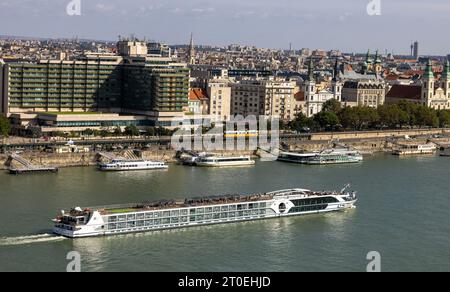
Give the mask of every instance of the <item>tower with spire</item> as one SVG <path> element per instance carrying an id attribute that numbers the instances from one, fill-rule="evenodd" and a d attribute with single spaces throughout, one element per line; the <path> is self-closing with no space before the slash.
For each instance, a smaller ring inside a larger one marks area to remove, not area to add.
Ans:
<path id="1" fill-rule="evenodd" d="M 446 60 L 442 74 L 442 87 L 445 93 L 445 96 L 448 98 L 446 99 L 450 99 L 450 64 L 449 60 Z"/>
<path id="2" fill-rule="evenodd" d="M 189 51 L 188 56 L 189 64 L 191 65 L 195 65 L 196 59 L 195 53 L 195 49 L 193 35 L 191 32 L 191 36 L 189 46 Z"/>
<path id="3" fill-rule="evenodd" d="M 442 73 L 440 83 L 435 77 L 433 70 L 433 65 L 431 59 L 427 63 L 425 71 L 422 77 L 422 104 L 437 110 L 450 109 L 450 66 L 448 61 L 445 62 Z"/>
<path id="4" fill-rule="evenodd" d="M 373 61 L 371 57 L 370 51 L 369 49 L 366 55 L 366 59 L 365 63 L 367 64 L 367 69 L 365 73 L 371 72 L 373 69 Z"/>
<path id="5" fill-rule="evenodd" d="M 434 85 L 435 80 L 431 60 L 429 60 L 426 66 L 425 72 L 423 76 L 422 77 L 422 87 L 423 85 L 422 92 L 422 100 L 425 105 L 430 106 L 430 102 L 434 95 L 434 89 L 435 83 Z"/>
<path id="6" fill-rule="evenodd" d="M 314 102 L 315 96 L 316 96 L 317 86 L 316 81 L 314 75 L 314 65 L 312 56 L 311 56 L 309 61 L 308 70 L 308 75 L 307 79 L 304 83 L 304 89 L 306 101 L 308 103 Z M 310 109 L 308 109 L 309 115 L 313 114 Z"/>
<path id="7" fill-rule="evenodd" d="M 342 94 L 343 84 L 340 77 L 339 62 L 337 57 L 336 60 L 333 74 L 332 85 L 332 91 L 336 100 L 341 101 L 342 99 Z"/>
<path id="8" fill-rule="evenodd" d="M 377 75 L 380 75 L 382 71 L 382 61 L 379 55 L 379 51 L 377 49 L 374 61 L 374 70 Z"/>

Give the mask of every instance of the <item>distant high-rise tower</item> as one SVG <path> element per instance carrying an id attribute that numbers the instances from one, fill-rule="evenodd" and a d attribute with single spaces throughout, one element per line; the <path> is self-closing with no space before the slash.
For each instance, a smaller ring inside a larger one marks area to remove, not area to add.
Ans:
<path id="1" fill-rule="evenodd" d="M 419 57 L 419 43 L 416 41 L 414 44 L 414 53 L 413 55 L 415 59 L 418 59 Z"/>
<path id="2" fill-rule="evenodd" d="M 195 49 L 193 37 L 193 34 L 191 34 L 191 37 L 189 47 L 189 64 L 191 65 L 195 65 L 195 59 L 196 61 L 195 54 Z"/>
<path id="3" fill-rule="evenodd" d="M 410 47 L 411 50 L 410 53 L 411 51 L 410 56 L 414 56 L 414 44 L 412 43 Z"/>

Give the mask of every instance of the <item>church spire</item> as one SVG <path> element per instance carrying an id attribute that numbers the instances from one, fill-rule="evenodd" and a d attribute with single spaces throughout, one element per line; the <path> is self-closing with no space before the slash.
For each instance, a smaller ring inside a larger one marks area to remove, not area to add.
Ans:
<path id="1" fill-rule="evenodd" d="M 450 79 L 450 64 L 449 60 L 446 60 L 442 74 L 442 78 L 445 79 Z"/>
<path id="2" fill-rule="evenodd" d="M 377 49 L 375 59 L 375 64 L 381 64 L 382 62 L 379 55 L 379 51 Z"/>
<path id="3" fill-rule="evenodd" d="M 314 58 L 310 57 L 310 60 L 308 68 L 308 80 L 310 81 L 314 81 L 314 74 L 313 59 Z"/>
<path id="4" fill-rule="evenodd" d="M 432 63 L 431 59 L 429 59 L 425 70 L 424 77 L 424 78 L 429 79 L 433 79 L 434 77 L 434 75 Z"/>
<path id="5" fill-rule="evenodd" d="M 372 61 L 370 53 L 370 48 L 367 52 L 366 57 L 366 62 L 368 65 L 372 64 Z"/>
<path id="6" fill-rule="evenodd" d="M 195 63 L 195 48 L 194 44 L 193 33 L 191 33 L 191 35 L 189 47 L 189 63 L 190 65 L 194 65 Z"/>
<path id="7" fill-rule="evenodd" d="M 337 81 L 339 78 L 339 65 L 338 58 L 336 58 L 336 60 L 334 68 L 333 77 L 333 81 Z"/>

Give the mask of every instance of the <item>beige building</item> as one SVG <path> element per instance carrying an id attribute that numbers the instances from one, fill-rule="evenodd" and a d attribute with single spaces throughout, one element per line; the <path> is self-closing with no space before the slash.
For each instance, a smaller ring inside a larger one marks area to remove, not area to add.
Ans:
<path id="1" fill-rule="evenodd" d="M 231 89 L 232 114 L 245 116 L 252 115 L 258 116 L 262 115 L 274 117 L 278 117 L 284 120 L 291 120 L 295 115 L 295 100 L 294 95 L 296 86 L 295 82 L 271 78 L 269 79 L 261 79 L 243 80 L 232 84 Z"/>
<path id="2" fill-rule="evenodd" d="M 208 82 L 207 89 L 207 94 L 210 100 L 210 105 L 209 110 L 212 121 L 229 121 L 231 116 L 231 87 L 227 79 L 213 79 Z"/>
<path id="3" fill-rule="evenodd" d="M 382 77 L 382 61 L 377 51 L 374 60 L 371 56 L 369 51 L 367 54 L 366 59 L 361 65 L 362 69 L 360 73 L 353 71 L 344 72 L 341 76 L 341 80 L 346 80 L 342 90 L 342 101 L 345 106 L 363 106 L 376 108 L 385 103 L 387 91 L 387 85 L 385 81 Z"/>
<path id="4" fill-rule="evenodd" d="M 344 86 L 342 91 L 343 103 L 349 105 L 364 106 L 376 108 L 381 105 L 385 104 L 386 92 L 386 85 L 384 81 L 379 79 L 368 79 L 370 80 L 350 81 L 345 82 Z"/>
<path id="5" fill-rule="evenodd" d="M 139 56 L 146 56 L 148 53 L 148 48 L 146 43 L 144 42 L 136 41 L 122 40 L 118 42 L 117 46 L 119 55 L 126 56 L 136 57 Z"/>

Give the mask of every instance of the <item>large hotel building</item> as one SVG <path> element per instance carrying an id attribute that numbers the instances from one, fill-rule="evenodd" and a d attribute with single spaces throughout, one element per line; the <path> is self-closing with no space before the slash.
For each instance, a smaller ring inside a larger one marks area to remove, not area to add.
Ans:
<path id="1" fill-rule="evenodd" d="M 0 112 L 24 127 L 33 124 L 40 127 L 45 123 L 44 131 L 58 130 L 57 117 L 52 125 L 40 118 L 49 115 L 66 115 L 64 126 L 66 131 L 71 125 L 67 116 L 73 116 L 73 127 L 88 126 L 95 128 L 103 128 L 112 123 L 102 120 L 108 112 L 122 115 L 118 126 L 134 125 L 139 126 L 170 126 L 172 119 L 182 119 L 184 110 L 188 107 L 189 81 L 190 71 L 186 64 L 174 62 L 170 57 L 148 55 L 145 44 L 137 42 L 120 41 L 118 45 L 119 54 L 87 54 L 73 61 L 42 60 L 37 63 L 14 63 L 0 64 Z M 128 115 L 129 119 L 123 117 Z"/>

